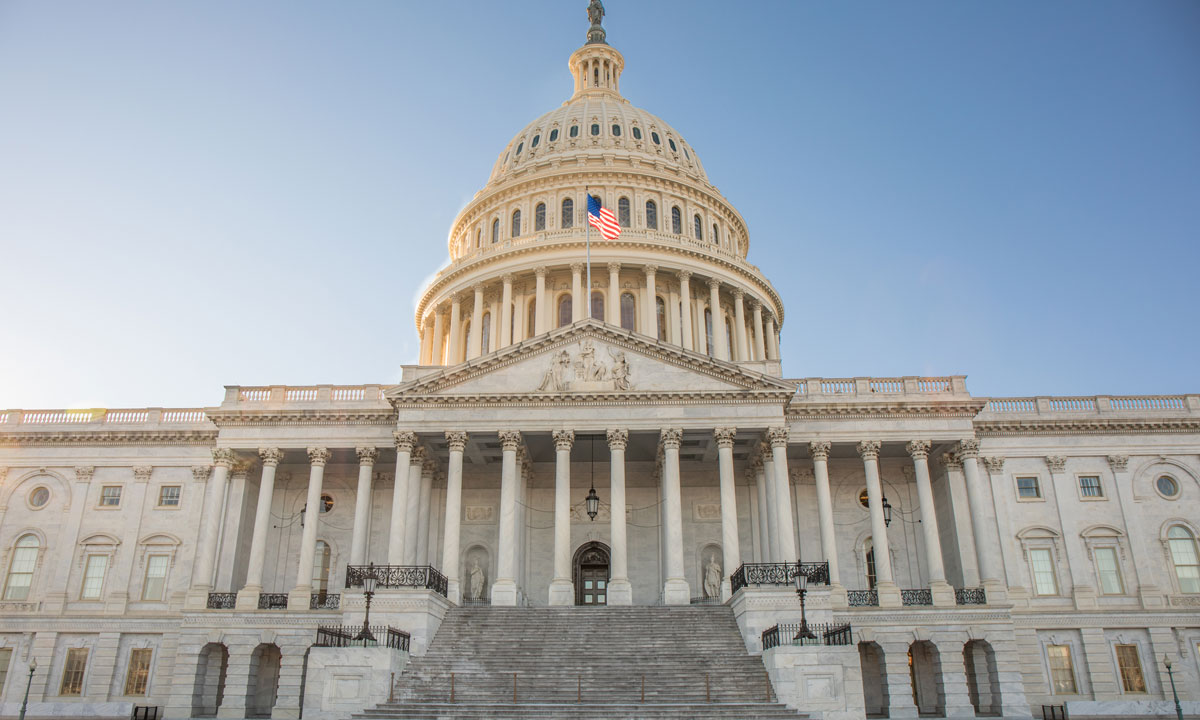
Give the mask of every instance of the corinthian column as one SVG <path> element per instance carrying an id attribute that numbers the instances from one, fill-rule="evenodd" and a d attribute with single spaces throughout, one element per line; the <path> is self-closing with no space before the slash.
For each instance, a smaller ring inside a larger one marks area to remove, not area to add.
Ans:
<path id="1" fill-rule="evenodd" d="M 626 515 L 625 482 L 625 454 L 628 438 L 628 431 L 623 429 L 608 429 L 607 439 L 610 450 L 610 491 L 611 497 L 610 530 L 612 549 L 612 571 L 607 590 L 607 604 L 612 605 L 632 605 L 632 587 L 628 577 Z"/>
<path id="2" fill-rule="evenodd" d="M 823 555 L 828 563 L 831 586 L 841 587 L 836 537 L 828 472 L 828 457 L 831 450 L 831 441 L 815 441 L 810 443 L 809 448 L 812 459 L 818 508 L 819 522 Z"/>
<path id="3" fill-rule="evenodd" d="M 324 469 L 331 456 L 329 449 L 318 447 L 310 447 L 307 452 L 310 459 L 310 475 L 305 510 L 305 520 L 302 536 L 296 578 L 296 585 L 289 594 L 288 611 L 307 611 L 310 606 L 315 548 L 319 523 Z"/>
<path id="4" fill-rule="evenodd" d="M 458 293 L 452 297 L 451 306 L 450 329 L 446 365 L 449 366 L 462 362 L 462 352 L 461 297 Z"/>
<path id="5" fill-rule="evenodd" d="M 737 345 L 737 360 L 741 361 L 745 361 L 749 360 L 749 348 L 747 339 L 744 306 L 744 291 L 740 288 L 733 289 L 735 316 L 735 341 Z"/>
<path id="6" fill-rule="evenodd" d="M 430 365 L 442 365 L 446 364 L 446 360 L 443 356 L 442 348 L 443 344 L 444 328 L 444 314 L 440 309 L 435 307 L 433 313 L 434 317 L 433 336 L 433 346 L 430 361 Z"/>
<path id="7" fill-rule="evenodd" d="M 771 360 L 780 360 L 779 351 L 775 320 L 773 316 L 768 316 L 766 320 L 767 328 L 766 332 L 767 352 L 767 358 Z"/>
<path id="8" fill-rule="evenodd" d="M 415 433 L 408 431 L 394 431 L 393 435 L 397 453 L 397 457 L 390 520 L 387 563 L 391 565 L 404 565 L 403 549 L 407 519 L 406 507 L 409 493 L 409 472 L 412 452 L 417 441 Z"/>
<path id="9" fill-rule="evenodd" d="M 518 597 L 515 577 L 516 543 L 517 455 L 522 441 L 520 431 L 500 431 L 499 436 L 502 447 L 500 508 L 499 515 L 499 537 L 496 578 L 492 588 L 491 601 L 494 606 L 517 606 Z"/>
<path id="10" fill-rule="evenodd" d="M 470 334 L 468 341 L 468 347 L 467 360 L 481 356 L 482 350 L 484 289 L 481 283 L 473 286 L 474 298 Z"/>
<path id="11" fill-rule="evenodd" d="M 978 467 L 979 441 L 974 439 L 966 439 L 960 442 L 958 454 L 962 461 L 981 581 L 990 601 L 1001 600 L 1006 596 L 1006 586 L 999 556 L 999 542 L 994 510 L 989 489 L 985 487 Z"/>
<path id="12" fill-rule="evenodd" d="M 777 521 L 777 527 L 779 535 L 778 544 L 780 555 L 777 561 L 791 563 L 799 561 L 791 500 L 790 479 L 787 460 L 787 448 L 789 437 L 789 430 L 785 426 L 768 429 L 768 439 L 770 444 L 773 463 Z"/>
<path id="13" fill-rule="evenodd" d="M 573 263 L 570 267 L 572 275 L 572 321 L 575 322 L 587 317 L 587 300 L 584 293 L 582 279 L 582 274 L 584 267 L 584 263 Z"/>
<path id="14" fill-rule="evenodd" d="M 724 317 L 719 300 L 720 281 L 712 277 L 708 282 L 710 290 L 710 309 L 712 318 L 713 334 L 713 356 L 722 360 L 730 360 L 730 352 L 726 338 Z"/>
<path id="15" fill-rule="evenodd" d="M 913 459 L 923 537 L 926 553 L 926 559 L 933 601 L 936 606 L 954 607 L 956 604 L 953 588 L 946 582 L 935 503 L 928 465 L 928 454 L 932 443 L 928 440 L 913 440 L 906 445 L 906 450 Z"/>
<path id="16" fill-rule="evenodd" d="M 656 279 L 657 265 L 648 264 L 644 266 L 646 286 L 646 299 L 644 303 L 643 321 L 643 333 L 652 338 L 658 339 L 656 293 Z"/>
<path id="17" fill-rule="evenodd" d="M 539 266 L 535 268 L 535 326 L 533 334 L 536 335 L 541 334 L 547 331 L 546 322 L 547 307 L 545 283 L 547 268 L 543 266 Z"/>
<path id="18" fill-rule="evenodd" d="M 448 443 L 449 453 L 445 507 L 445 514 L 443 548 L 443 571 L 448 580 L 448 599 L 456 604 L 462 601 L 459 562 L 463 455 L 468 437 L 466 432 L 448 430 L 445 434 Z"/>
<path id="19" fill-rule="evenodd" d="M 663 454 L 663 481 L 667 539 L 666 566 L 666 579 L 664 584 L 663 601 L 665 605 L 690 605 L 690 589 L 684 573 L 679 456 L 682 434 L 682 430 L 670 428 L 661 431 Z"/>
<path id="20" fill-rule="evenodd" d="M 574 604 L 574 588 L 571 577 L 570 478 L 570 457 L 575 433 L 571 430 L 557 430 L 552 433 L 556 450 L 554 532 L 554 576 L 549 588 L 549 606 L 568 606 Z"/>
<path id="21" fill-rule="evenodd" d="M 718 458 L 721 512 L 723 563 L 723 570 L 721 584 L 721 601 L 728 600 L 731 595 L 731 589 L 729 577 L 740 564 L 740 556 L 733 455 L 733 446 L 736 434 L 736 428 L 715 428 L 714 433 L 718 447 Z"/>
<path id="22" fill-rule="evenodd" d="M 621 324 L 619 299 L 620 295 L 619 274 L 621 267 L 621 263 L 617 262 L 610 262 L 607 266 L 609 277 L 609 288 L 607 300 L 606 321 L 610 324 L 619 327 Z"/>
<path id="23" fill-rule="evenodd" d="M 682 304 L 681 315 L 682 339 L 682 347 L 687 350 L 694 350 L 695 346 L 693 335 L 692 314 L 693 310 L 690 289 L 690 279 L 692 272 L 682 269 L 678 274 L 680 285 L 680 295 Z"/>
<path id="24" fill-rule="evenodd" d="M 425 448 L 418 446 L 412 451 L 408 471 L 407 492 L 403 503 L 404 509 L 402 553 L 402 564 L 406 566 L 417 566 L 420 518 L 421 514 L 420 497 L 425 466 L 429 464 Z"/>
<path id="25" fill-rule="evenodd" d="M 751 300 L 752 322 L 752 326 L 754 349 L 754 359 L 760 361 L 767 359 L 763 334 L 762 306 L 760 302 L 756 300 Z"/>
<path id="26" fill-rule="evenodd" d="M 879 603 L 881 607 L 898 607 L 902 606 L 899 588 L 894 582 L 889 543 L 887 537 L 887 530 L 882 503 L 883 497 L 878 465 L 878 456 L 881 446 L 881 441 L 861 441 L 857 448 L 863 460 L 866 479 L 874 556 Z"/>
<path id="27" fill-rule="evenodd" d="M 513 294 L 513 274 L 505 274 L 502 278 L 502 292 L 500 314 L 501 321 L 500 328 L 500 336 L 495 346 L 498 350 L 512 344 L 513 328 L 512 298 Z"/>
<path id="28" fill-rule="evenodd" d="M 192 592 L 188 602 L 190 606 L 206 607 L 207 593 L 213 589 L 212 580 L 216 557 L 221 515 L 221 504 L 223 503 L 230 470 L 235 459 L 234 450 L 227 448 L 214 448 L 212 453 L 215 469 L 206 489 L 200 536 L 200 546 L 192 576 Z"/>
<path id="29" fill-rule="evenodd" d="M 262 477 L 260 483 L 247 570 L 247 581 L 242 590 L 238 592 L 236 606 L 238 610 L 257 610 L 258 597 L 262 590 L 262 578 L 264 569 L 267 534 L 270 524 L 270 514 L 273 498 L 273 489 L 277 467 L 283 458 L 283 451 L 277 448 L 259 448 L 259 454 L 262 459 Z"/>
<path id="30" fill-rule="evenodd" d="M 365 446 L 356 448 L 356 453 L 360 461 L 354 520 L 352 530 L 352 542 L 349 565 L 365 565 L 367 549 L 367 533 L 372 496 L 372 480 L 374 466 L 378 456 L 378 448 Z"/>

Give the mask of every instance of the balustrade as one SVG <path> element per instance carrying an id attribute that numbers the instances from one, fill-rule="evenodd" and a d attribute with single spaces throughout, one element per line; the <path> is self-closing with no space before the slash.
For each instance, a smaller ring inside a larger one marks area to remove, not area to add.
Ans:
<path id="1" fill-rule="evenodd" d="M 735 593 L 740 589 L 749 585 L 769 584 L 774 585 L 793 585 L 797 576 L 802 574 L 807 577 L 810 584 L 829 585 L 829 562 L 816 562 L 798 563 L 744 563 L 730 576 L 731 592 Z"/>
<path id="2" fill-rule="evenodd" d="M 336 610 L 340 608 L 340 594 L 320 592 L 321 593 L 312 593 L 310 599 L 310 610 Z"/>
<path id="3" fill-rule="evenodd" d="M 928 588 L 919 588 L 915 589 L 901 589 L 902 604 L 906 606 L 931 606 L 933 603 L 932 590 Z"/>
<path id="4" fill-rule="evenodd" d="M 261 610 L 287 610 L 288 597 L 287 593 L 260 593 L 257 607 Z"/>
<path id="5" fill-rule="evenodd" d="M 879 605 L 878 592 L 874 589 L 869 590 L 847 590 L 847 602 L 849 607 L 866 607 Z"/>
<path id="6" fill-rule="evenodd" d="M 345 588 L 361 587 L 368 572 L 373 571 L 377 580 L 377 588 L 389 588 L 408 587 L 430 589 L 446 597 L 448 590 L 448 579 L 435 568 L 431 566 L 362 565 L 347 565 Z"/>
<path id="7" fill-rule="evenodd" d="M 382 645 L 397 650 L 408 651 L 410 647 L 410 634 L 389 626 L 372 626 L 368 629 L 375 639 L 370 640 L 357 638 L 363 629 L 362 625 L 356 626 L 318 626 L 314 646 L 319 647 L 376 647 Z"/>
<path id="8" fill-rule="evenodd" d="M 236 602 L 236 593 L 222 593 L 210 592 L 207 597 L 206 609 L 234 609 Z"/>
<path id="9" fill-rule="evenodd" d="M 956 605 L 986 605 L 986 593 L 984 588 L 978 587 L 976 588 L 957 588 L 955 592 Z"/>
<path id="10" fill-rule="evenodd" d="M 850 624 L 806 624 L 807 628 L 814 637 L 808 638 L 800 637 L 803 627 L 801 623 L 780 623 L 762 632 L 761 639 L 763 651 L 783 645 L 806 646 L 812 645 L 825 646 L 851 645 L 852 640 L 852 629 Z"/>

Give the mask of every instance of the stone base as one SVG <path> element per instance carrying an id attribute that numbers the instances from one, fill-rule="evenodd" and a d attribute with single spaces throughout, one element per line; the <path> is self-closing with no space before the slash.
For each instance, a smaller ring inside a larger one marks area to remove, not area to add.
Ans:
<path id="1" fill-rule="evenodd" d="M 392 680 L 401 673 L 408 660 L 408 653 L 384 647 L 354 648 L 324 648 L 312 647 L 308 653 L 304 700 L 304 717 L 308 720 L 339 720 L 388 700 L 391 692 Z"/>
<path id="2" fill-rule="evenodd" d="M 46 702 L 29 700 L 26 715 L 31 718 L 61 717 L 66 718 L 130 718 L 135 702 Z M 22 696 L 17 694 L 16 701 L 4 702 L 0 703 L 0 716 L 14 718 L 19 716 L 22 703 Z M 20 689 L 23 695 L 24 685 Z"/>
<path id="3" fill-rule="evenodd" d="M 991 580 L 986 580 L 981 582 L 986 594 L 986 600 L 988 605 L 1004 605 L 1009 603 L 1007 586 L 1002 582 Z"/>
<path id="4" fill-rule="evenodd" d="M 1069 717 L 1098 717 L 1131 718 L 1175 717 L 1174 700 L 1123 700 L 1095 701 L 1079 700 L 1065 702 Z M 1200 701 L 1180 701 L 1181 711 L 1185 717 L 1194 717 L 1200 714 Z"/>
<path id="5" fill-rule="evenodd" d="M 1161 609 L 1166 607 L 1165 599 L 1161 591 L 1154 585 L 1147 584 L 1139 586 L 1138 592 L 1141 602 L 1143 608 L 1150 609 Z"/>
<path id="6" fill-rule="evenodd" d="M 613 579 L 609 581 L 607 588 L 607 604 L 615 606 L 629 606 L 633 604 L 633 598 L 632 585 L 628 579 Z"/>
<path id="7" fill-rule="evenodd" d="M 844 609 L 848 607 L 848 594 L 846 588 L 839 583 L 832 583 L 829 587 L 829 604 L 831 608 Z"/>
<path id="8" fill-rule="evenodd" d="M 690 588 L 686 580 L 679 578 L 670 578 L 664 583 L 663 600 L 663 605 L 690 605 Z"/>
<path id="9" fill-rule="evenodd" d="M 308 612 L 310 609 L 312 593 L 310 587 L 294 588 L 288 595 L 287 611 L 291 612 Z"/>
<path id="10" fill-rule="evenodd" d="M 433 590 L 418 588 L 386 588 L 377 591 L 373 598 L 369 624 L 395 627 L 410 633 L 410 653 L 414 656 L 423 656 L 451 605 L 448 599 Z M 342 596 L 342 625 L 361 626 L 365 618 L 365 599 L 362 593 L 347 593 Z"/>
<path id="11" fill-rule="evenodd" d="M 252 588 L 248 587 L 238 591 L 235 606 L 236 611 L 253 611 L 258 609 L 258 602 L 261 592 L 261 588 Z"/>
<path id="12" fill-rule="evenodd" d="M 557 578 L 551 582 L 549 589 L 548 604 L 551 606 L 573 606 L 575 603 L 575 593 L 573 584 L 569 579 Z"/>
<path id="13" fill-rule="evenodd" d="M 930 584 L 933 606 L 936 607 L 946 607 L 951 608 L 956 607 L 957 603 L 954 588 L 948 583 L 943 581 L 941 582 L 934 582 Z"/>
<path id="14" fill-rule="evenodd" d="M 185 610 L 203 610 L 207 608 L 209 588 L 204 587 L 192 588 L 188 590 L 185 596 L 184 605 Z"/>
<path id="15" fill-rule="evenodd" d="M 881 582 L 876 585 L 876 589 L 880 608 L 898 608 L 903 607 L 902 595 L 899 586 L 892 582 Z"/>
<path id="16" fill-rule="evenodd" d="M 462 592 L 461 585 L 458 579 L 453 578 L 449 578 L 447 582 L 447 599 L 451 602 L 457 604 L 462 604 Z"/>
<path id="17" fill-rule="evenodd" d="M 515 581 L 511 579 L 498 579 L 493 585 L 491 591 L 491 606 L 514 607 L 519 605 L 519 592 Z"/>
<path id="18" fill-rule="evenodd" d="M 862 720 L 865 716 L 865 704 L 859 654 L 856 646 L 801 646 L 784 645 L 764 652 L 762 658 L 778 700 L 791 708 L 801 710 L 811 717 L 818 717 L 824 720 Z"/>

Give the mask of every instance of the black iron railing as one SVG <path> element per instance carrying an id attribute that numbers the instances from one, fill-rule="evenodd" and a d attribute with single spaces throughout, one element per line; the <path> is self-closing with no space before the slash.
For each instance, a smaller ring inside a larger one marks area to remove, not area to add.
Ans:
<path id="1" fill-rule="evenodd" d="M 1067 717 L 1065 705 L 1042 705 L 1042 716 L 1043 720 L 1065 720 Z"/>
<path id="2" fill-rule="evenodd" d="M 236 604 L 237 593 L 221 593 L 209 592 L 206 605 L 207 609 L 234 609 Z"/>
<path id="3" fill-rule="evenodd" d="M 394 649 L 408 651 L 410 643 L 410 634 L 389 626 L 374 626 L 369 628 L 374 640 L 365 640 L 357 639 L 362 630 L 362 626 L 319 626 L 316 635 L 315 647 L 377 647 L 382 645 Z"/>
<path id="4" fill-rule="evenodd" d="M 340 608 L 340 594 L 323 592 L 311 594 L 309 606 L 311 610 L 336 610 Z"/>
<path id="5" fill-rule="evenodd" d="M 369 571 L 373 570 L 377 579 L 377 588 L 388 588 L 409 587 L 430 589 L 444 596 L 448 593 L 448 579 L 433 566 L 396 566 L 386 565 L 364 566 L 347 565 L 345 588 L 362 587 L 364 578 Z"/>
<path id="6" fill-rule="evenodd" d="M 985 588 L 956 588 L 955 593 L 956 605 L 987 605 Z"/>
<path id="7" fill-rule="evenodd" d="M 928 588 L 919 588 L 917 589 L 901 589 L 902 604 L 906 606 L 912 606 L 933 605 L 932 591 Z"/>
<path id="8" fill-rule="evenodd" d="M 719 597 L 698 596 L 690 598 L 690 605 L 723 605 L 723 603 Z"/>
<path id="9" fill-rule="evenodd" d="M 876 589 L 870 590 L 847 590 L 847 596 L 848 606 L 852 607 L 879 606 L 878 593 Z"/>
<path id="10" fill-rule="evenodd" d="M 288 593 L 260 593 L 257 607 L 261 610 L 286 610 L 288 603 Z"/>
<path id="11" fill-rule="evenodd" d="M 131 720 L 158 720 L 159 714 L 159 706 L 147 706 L 135 705 L 132 710 Z"/>
<path id="12" fill-rule="evenodd" d="M 829 570 L 827 562 L 796 563 L 744 563 L 730 576 L 732 593 L 750 585 L 768 584 L 775 585 L 793 585 L 798 574 L 807 576 L 809 584 L 829 585 Z"/>
<path id="13" fill-rule="evenodd" d="M 850 624 L 835 625 L 831 624 L 808 624 L 807 627 L 813 637 L 801 637 L 802 624 L 798 623 L 781 623 L 763 631 L 761 638 L 764 651 L 782 645 L 826 646 L 841 645 L 850 645 L 852 636 Z"/>
<path id="14" fill-rule="evenodd" d="M 464 598 L 461 601 L 460 605 L 464 606 L 485 607 L 491 604 L 489 598 Z"/>

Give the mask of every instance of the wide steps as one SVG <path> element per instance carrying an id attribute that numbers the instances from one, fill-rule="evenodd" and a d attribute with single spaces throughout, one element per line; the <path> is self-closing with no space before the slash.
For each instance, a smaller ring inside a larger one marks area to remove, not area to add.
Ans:
<path id="1" fill-rule="evenodd" d="M 382 705 L 355 716 L 362 719 L 381 720 L 400 718 L 407 720 L 529 720 L 535 719 L 638 720 L 796 720 L 808 717 L 775 703 L 589 703 L 567 704 L 507 703 L 393 703 Z"/>

